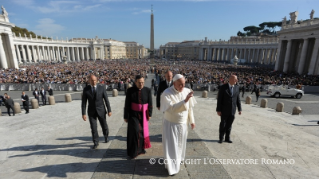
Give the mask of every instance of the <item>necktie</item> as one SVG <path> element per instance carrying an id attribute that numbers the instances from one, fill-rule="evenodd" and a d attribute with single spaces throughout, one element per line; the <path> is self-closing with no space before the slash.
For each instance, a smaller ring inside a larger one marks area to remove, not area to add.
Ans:
<path id="1" fill-rule="evenodd" d="M 230 87 L 231 95 L 232 97 L 233 95 L 233 86 Z"/>
<path id="2" fill-rule="evenodd" d="M 93 95 L 95 95 L 96 91 L 95 87 L 93 87 Z"/>

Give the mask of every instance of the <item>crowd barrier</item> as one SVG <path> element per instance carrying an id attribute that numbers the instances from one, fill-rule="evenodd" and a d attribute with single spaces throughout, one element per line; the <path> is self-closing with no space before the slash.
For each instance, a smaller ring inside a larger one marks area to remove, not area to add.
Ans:
<path id="1" fill-rule="evenodd" d="M 30 83 L 23 84 L 5 83 L 1 83 L 0 86 L 0 91 L 34 91 L 36 87 L 39 91 L 43 86 L 45 90 L 47 90 L 49 86 L 50 86 L 53 91 L 81 91 L 85 88 L 86 84 L 58 84 L 40 83 L 36 83 L 28 84 Z M 193 84 L 193 88 L 192 89 L 195 91 L 214 91 L 218 90 L 218 85 L 216 84 Z M 108 85 L 104 84 L 99 84 L 103 86 L 108 90 L 106 91 L 111 91 L 115 89 L 122 91 L 124 90 L 124 84 L 121 84 L 119 87 L 118 84 L 112 84 Z M 319 86 L 302 86 L 302 90 L 307 94 L 312 93 L 319 93 Z M 262 91 L 264 91 L 268 90 L 268 85 L 259 85 L 259 87 L 262 87 Z M 191 89 L 191 85 L 188 82 L 185 86 Z M 253 89 L 253 85 L 250 85 L 248 91 L 250 91 Z M 288 87 L 295 88 L 295 86 L 294 86 L 290 86 Z"/>

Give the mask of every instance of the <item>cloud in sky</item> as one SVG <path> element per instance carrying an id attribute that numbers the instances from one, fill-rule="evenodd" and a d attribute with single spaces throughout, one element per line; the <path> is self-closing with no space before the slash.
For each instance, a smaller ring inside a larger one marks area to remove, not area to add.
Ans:
<path id="1" fill-rule="evenodd" d="M 39 5 L 33 0 L 11 0 L 15 3 L 19 5 L 26 6 L 26 7 L 34 10 L 35 11 L 40 12 L 45 14 L 52 13 L 60 13 L 58 14 L 65 13 L 73 13 L 87 11 L 100 7 L 103 4 L 89 4 L 83 1 L 69 0 L 49 1 L 44 1 L 47 3 L 44 5 Z"/>
<path id="2" fill-rule="evenodd" d="M 65 29 L 62 25 L 57 24 L 56 25 L 54 20 L 49 18 L 44 18 L 39 20 L 37 25 L 35 27 L 35 32 L 36 34 L 45 36 L 47 35 L 51 36 L 58 34 Z"/>
<path id="3" fill-rule="evenodd" d="M 132 13 L 135 15 L 145 13 L 146 13 L 150 14 L 151 12 L 151 10 L 139 10 Z"/>

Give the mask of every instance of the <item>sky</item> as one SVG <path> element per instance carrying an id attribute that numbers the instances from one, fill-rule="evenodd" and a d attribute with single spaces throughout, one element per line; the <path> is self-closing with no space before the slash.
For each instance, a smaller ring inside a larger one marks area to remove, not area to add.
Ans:
<path id="1" fill-rule="evenodd" d="M 148 48 L 150 47 L 150 25 L 151 5 L 153 5 L 154 23 L 155 49 L 169 42 L 181 42 L 185 40 L 202 40 L 206 37 L 210 40 L 229 40 L 231 36 L 236 36 L 238 31 L 243 31 L 244 27 L 252 25 L 258 26 L 261 22 L 280 21 L 286 16 L 288 21 L 290 19 L 289 12 L 299 11 L 298 21 L 308 19 L 311 11 L 314 7 L 315 12 L 314 17 L 319 17 L 319 0 L 154 0 L 43 0 L 0 0 L 0 5 L 3 5 L 8 13 L 10 22 L 19 27 L 25 28 L 39 35 L 61 39 L 80 38 L 94 38 L 97 36 L 104 39 L 110 38 L 121 41 L 134 41 Z"/>

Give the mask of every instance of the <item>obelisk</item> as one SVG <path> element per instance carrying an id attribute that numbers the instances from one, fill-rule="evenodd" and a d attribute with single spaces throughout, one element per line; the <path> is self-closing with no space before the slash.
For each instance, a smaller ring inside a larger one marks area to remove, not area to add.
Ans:
<path id="1" fill-rule="evenodd" d="M 154 57 L 154 21 L 153 8 L 153 4 L 151 7 L 151 25 L 150 40 L 150 58 L 153 59 Z"/>

